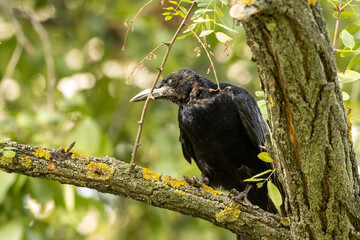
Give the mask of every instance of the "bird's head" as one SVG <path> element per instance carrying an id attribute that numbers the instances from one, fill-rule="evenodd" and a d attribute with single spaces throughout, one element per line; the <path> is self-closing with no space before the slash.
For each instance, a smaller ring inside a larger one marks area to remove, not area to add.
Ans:
<path id="1" fill-rule="evenodd" d="M 177 103 L 177 104 L 182 103 L 187 101 L 192 91 L 199 86 L 199 81 L 201 77 L 193 71 L 185 69 L 173 73 L 169 75 L 157 84 L 152 94 L 152 98 L 156 100 L 157 99 L 162 99 L 171 101 Z M 130 102 L 135 102 L 142 101 L 146 100 L 149 93 L 151 89 L 145 89 L 130 100 Z"/>

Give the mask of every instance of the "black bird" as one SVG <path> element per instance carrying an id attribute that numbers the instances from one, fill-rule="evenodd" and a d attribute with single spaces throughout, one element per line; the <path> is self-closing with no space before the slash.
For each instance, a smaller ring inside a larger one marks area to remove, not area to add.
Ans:
<path id="1" fill-rule="evenodd" d="M 271 164 L 261 161 L 257 156 L 263 149 L 265 142 L 265 133 L 269 131 L 262 117 L 260 110 L 252 96 L 243 88 L 227 83 L 220 83 L 218 90 L 218 85 L 190 70 L 182 69 L 169 75 L 157 84 L 152 95 L 152 99 L 163 99 L 171 101 L 179 105 L 178 118 L 180 130 L 180 140 L 184 157 L 190 164 L 193 159 L 202 173 L 202 181 L 208 185 L 215 187 L 221 186 L 227 190 L 235 189 L 240 192 L 245 192 L 249 201 L 263 209 L 272 212 L 277 212 L 268 196 L 266 186 L 261 188 L 254 187 L 250 184 L 242 181 L 264 171 L 273 168 Z M 130 102 L 142 101 L 146 99 L 150 90 L 146 89 L 132 98 Z"/>

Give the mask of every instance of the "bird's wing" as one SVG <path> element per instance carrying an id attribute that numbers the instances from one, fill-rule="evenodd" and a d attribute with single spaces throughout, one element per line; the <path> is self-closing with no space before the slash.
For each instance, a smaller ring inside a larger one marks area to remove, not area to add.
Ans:
<path id="1" fill-rule="evenodd" d="M 268 128 L 262 116 L 259 108 L 256 102 L 253 98 L 248 92 L 243 89 L 239 91 L 234 92 L 234 100 L 237 105 L 237 110 L 242 123 L 246 131 L 254 145 L 261 151 L 260 146 L 264 146 L 265 142 L 265 132 L 268 132 Z"/>
<path id="2" fill-rule="evenodd" d="M 187 161 L 191 164 L 191 158 L 194 159 L 195 163 L 197 161 L 196 158 L 195 153 L 193 149 L 192 143 L 191 142 L 184 131 L 183 131 L 180 126 L 180 135 L 179 140 L 181 144 L 182 148 L 182 151 L 184 156 Z"/>

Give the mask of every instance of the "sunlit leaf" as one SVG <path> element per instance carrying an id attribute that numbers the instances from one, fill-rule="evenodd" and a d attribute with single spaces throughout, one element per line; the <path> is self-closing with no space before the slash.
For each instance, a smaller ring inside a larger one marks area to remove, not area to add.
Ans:
<path id="1" fill-rule="evenodd" d="M 252 178 L 243 180 L 245 182 L 255 182 L 264 181 L 267 179 L 263 178 Z"/>
<path id="2" fill-rule="evenodd" d="M 164 12 L 162 15 L 168 16 L 166 15 L 171 15 L 171 12 Z"/>
<path id="3" fill-rule="evenodd" d="M 184 14 L 187 14 L 188 11 L 187 10 L 185 7 L 179 6 L 179 7 Z"/>
<path id="4" fill-rule="evenodd" d="M 355 24 L 351 24 L 344 29 L 352 35 L 355 35 L 360 29 L 360 25 Z"/>
<path id="5" fill-rule="evenodd" d="M 178 5 L 178 2 L 174 1 L 170 1 L 168 2 L 176 5 Z"/>
<path id="6" fill-rule="evenodd" d="M 264 97 L 264 91 L 255 91 L 255 95 L 258 97 Z"/>
<path id="7" fill-rule="evenodd" d="M 0 139 L 0 144 L 3 143 L 10 141 L 10 138 L 4 138 Z"/>
<path id="8" fill-rule="evenodd" d="M 353 48 L 354 50 L 360 48 L 360 39 L 356 39 L 355 42 L 355 46 Z M 340 56 L 343 57 L 345 57 L 349 55 L 353 54 L 353 52 L 341 52 Z M 351 50 L 350 48 L 344 47 L 343 50 Z"/>
<path id="9" fill-rule="evenodd" d="M 185 18 L 185 14 L 181 11 L 179 10 L 175 12 L 178 14 L 183 18 Z"/>
<path id="10" fill-rule="evenodd" d="M 204 30 L 206 31 L 202 31 L 199 36 L 199 37 L 203 37 L 208 35 L 212 33 L 213 32 L 215 31 L 213 30 Z"/>
<path id="11" fill-rule="evenodd" d="M 216 32 L 215 35 L 216 33 L 216 37 L 220 42 L 224 43 L 231 40 L 233 39 L 224 33 L 222 32 Z"/>
<path id="12" fill-rule="evenodd" d="M 348 101 L 350 98 L 349 94 L 343 91 L 342 90 L 342 95 L 343 101 Z"/>
<path id="13" fill-rule="evenodd" d="M 172 16 L 166 16 L 165 19 L 165 21 L 171 20 L 172 18 Z"/>
<path id="14" fill-rule="evenodd" d="M 228 5 L 228 1 L 226 0 L 220 0 L 222 4 L 223 4 L 227 6 Z"/>
<path id="15" fill-rule="evenodd" d="M 354 56 L 350 61 L 347 67 L 347 69 L 352 69 L 356 67 L 360 66 L 360 54 L 358 54 Z"/>
<path id="16" fill-rule="evenodd" d="M 281 210 L 280 207 L 282 204 L 283 203 L 281 194 L 278 188 L 270 181 L 268 181 L 267 184 L 268 194 L 270 198 L 276 207 L 280 214 Z"/>
<path id="17" fill-rule="evenodd" d="M 251 179 L 254 178 L 258 178 L 256 177 L 262 176 L 271 172 L 275 170 L 272 169 L 267 169 L 269 170 L 266 170 L 262 172 L 251 177 Z"/>
<path id="18" fill-rule="evenodd" d="M 192 33 L 190 32 L 187 33 L 181 36 L 177 37 L 177 39 L 183 39 L 190 35 L 192 35 Z"/>
<path id="19" fill-rule="evenodd" d="M 271 157 L 269 156 L 268 152 L 262 152 L 258 154 L 258 158 L 263 161 L 266 162 L 267 162 L 271 163 L 272 161 Z"/>
<path id="20" fill-rule="evenodd" d="M 10 150 L 6 150 L 8 151 L 4 151 L 3 154 L 4 157 L 13 158 L 15 156 L 15 152 Z"/>
<path id="21" fill-rule="evenodd" d="M 197 25 L 199 23 L 193 23 L 195 24 L 191 24 L 189 27 L 192 29 L 194 29 Z M 183 32 L 184 34 L 190 32 L 190 30 L 188 28 L 184 31 Z"/>
<path id="22" fill-rule="evenodd" d="M 211 9 L 200 9 L 196 11 L 195 10 L 194 14 L 201 13 L 209 12 L 213 12 L 215 10 Z"/>
<path id="23" fill-rule="evenodd" d="M 258 182 L 260 183 L 256 183 L 257 187 L 257 188 L 261 188 L 263 186 L 264 182 Z"/>
<path id="24" fill-rule="evenodd" d="M 346 70 L 344 74 L 342 73 L 338 73 L 339 81 L 341 83 L 347 83 L 355 81 L 360 79 L 360 73 L 357 72 L 352 70 Z"/>
<path id="25" fill-rule="evenodd" d="M 162 9 L 169 10 L 174 10 L 174 7 L 166 7 L 168 8 L 164 8 Z"/>
<path id="26" fill-rule="evenodd" d="M 201 17 L 198 18 L 193 21 L 193 22 L 200 23 L 205 22 L 209 22 L 212 20 L 210 19 L 205 19 Z"/>
<path id="27" fill-rule="evenodd" d="M 190 0 L 181 0 L 184 2 L 188 3 L 192 3 L 192 1 Z"/>
<path id="28" fill-rule="evenodd" d="M 344 45 L 349 48 L 352 49 L 355 45 L 355 41 L 354 37 L 350 33 L 345 30 L 343 30 L 340 35 L 340 36 L 342 40 Z"/>
<path id="29" fill-rule="evenodd" d="M 237 33 L 239 32 L 235 30 L 222 24 L 216 23 L 216 25 L 221 27 L 231 32 Z"/>

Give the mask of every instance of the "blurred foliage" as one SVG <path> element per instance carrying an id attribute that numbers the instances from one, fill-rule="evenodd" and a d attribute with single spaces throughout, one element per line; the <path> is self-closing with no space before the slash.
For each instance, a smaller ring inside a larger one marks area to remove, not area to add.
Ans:
<path id="1" fill-rule="evenodd" d="M 164 8 L 174 7 L 175 3 L 153 1 L 140 13 L 128 35 L 125 51 L 122 51 L 126 29 L 123 23 L 129 17 L 134 15 L 146 1 L 78 0 L 51 1 L 41 0 L 0 0 L 0 47 L 2 58 L 0 65 L 0 135 L 22 143 L 53 148 L 69 145 L 72 141 L 76 141 L 75 150 L 97 156 L 109 155 L 128 162 L 138 126 L 136 122 L 140 116 L 142 104 L 128 104 L 129 99 L 142 89 L 151 85 L 165 50 L 161 49 L 141 66 L 127 84 L 127 78 L 136 64 L 161 42 L 169 41 L 181 20 L 180 13 L 165 21 Z M 96 192 L 85 188 L 77 188 L 48 181 L 0 172 L 0 181 L 3 185 L 0 189 L 0 239 L 157 239 L 234 239 L 234 234 L 201 220 L 145 205 L 134 201 Z M 232 28 L 233 22 L 228 16 L 225 1 L 213 1 L 195 10 L 202 19 L 212 18 L 205 14 L 215 13 L 217 17 L 224 15 L 218 24 L 208 25 L 199 23 L 199 34 L 203 34 L 211 51 L 220 81 L 228 81 L 244 87 L 253 94 L 260 89 L 256 66 L 251 61 L 251 52 L 246 44 L 243 30 L 236 25 L 232 42 L 219 43 L 217 38 L 228 39 L 212 33 L 221 29 L 227 34 L 233 33 L 219 24 Z M 179 178 L 184 174 L 200 176 L 196 167 L 184 161 L 178 141 L 177 106 L 164 102 L 150 103 L 146 119 L 137 160 L 138 164 L 159 172 Z M 165 67 L 164 75 L 183 68 L 192 69 L 205 76 L 210 64 L 196 39 L 190 35 L 183 39 L 176 41 Z M 352 118 L 359 119 L 359 81 L 344 84 L 344 90 L 349 93 L 351 99 L 344 104 L 353 108 Z M 335 22 L 333 6 L 326 1 L 322 1 L 329 32 L 333 35 Z M 356 53 L 345 56 L 337 55 L 339 71 L 344 73 L 349 63 Z M 359 24 L 358 14 L 340 20 L 339 32 L 352 24 Z M 359 131 L 354 120 L 353 132 L 354 142 L 358 141 Z M 358 32 L 347 31 L 353 36 L 355 45 L 359 40 Z M 52 75 L 56 77 L 55 86 L 51 86 Z M 189 7 L 188 1 L 183 1 L 182 7 Z M 199 10 L 209 5 L 209 11 Z M 211 72 L 207 78 L 214 79 Z M 342 42 L 338 40 L 339 49 Z M 356 65 L 353 70 L 360 69 Z"/>

